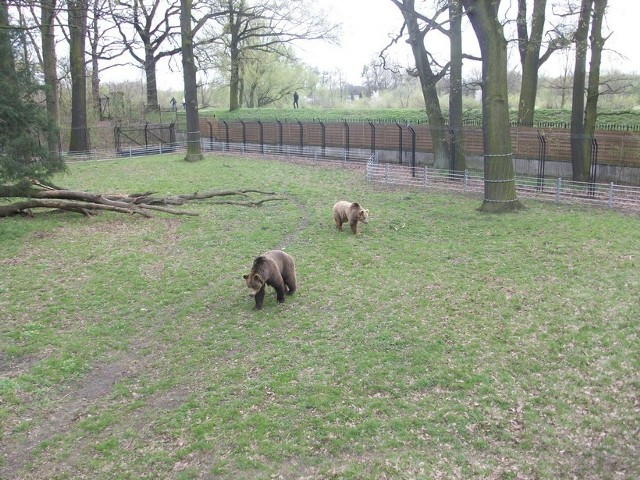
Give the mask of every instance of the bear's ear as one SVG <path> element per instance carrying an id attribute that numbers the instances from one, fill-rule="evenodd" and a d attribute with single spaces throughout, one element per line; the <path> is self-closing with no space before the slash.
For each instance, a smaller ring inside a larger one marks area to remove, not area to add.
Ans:
<path id="1" fill-rule="evenodd" d="M 352 207 L 358 208 L 358 209 L 360 208 L 360 204 L 358 202 L 354 202 L 353 204 L 352 202 Z"/>
<path id="2" fill-rule="evenodd" d="M 369 210 L 367 209 L 365 209 L 364 212 L 368 215 L 369 214 Z"/>
<path id="3" fill-rule="evenodd" d="M 260 274 L 255 274 L 254 276 L 255 280 L 262 284 L 266 282 L 265 281 Z"/>
<path id="4" fill-rule="evenodd" d="M 243 279 L 246 279 L 250 276 L 248 274 L 244 274 L 243 277 Z"/>

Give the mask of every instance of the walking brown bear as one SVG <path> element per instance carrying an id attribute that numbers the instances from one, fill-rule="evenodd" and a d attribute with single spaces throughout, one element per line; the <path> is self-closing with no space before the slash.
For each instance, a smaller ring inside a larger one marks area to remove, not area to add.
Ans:
<path id="1" fill-rule="evenodd" d="M 255 298 L 255 309 L 261 310 L 265 294 L 265 289 L 268 284 L 275 289 L 278 302 L 282 303 L 285 299 L 285 294 L 293 294 L 296 289 L 296 282 L 295 263 L 292 256 L 280 250 L 271 250 L 256 258 L 253 263 L 250 273 L 243 276 L 249 289 L 249 295 Z"/>

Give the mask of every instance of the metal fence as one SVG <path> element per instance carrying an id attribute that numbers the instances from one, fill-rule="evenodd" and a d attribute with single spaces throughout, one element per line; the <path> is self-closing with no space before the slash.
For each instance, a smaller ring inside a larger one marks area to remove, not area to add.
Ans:
<path id="1" fill-rule="evenodd" d="M 385 186 L 419 188 L 428 191 L 453 192 L 467 194 L 482 198 L 484 194 L 484 178 L 481 172 L 467 170 L 462 172 L 457 171 L 437 169 L 427 166 L 416 166 L 377 162 L 375 156 L 351 151 L 342 147 L 328 147 L 323 150 L 318 147 L 306 147 L 233 143 L 201 140 L 202 152 L 238 156 L 254 156 L 260 158 L 267 156 L 283 161 L 306 162 L 310 164 L 324 164 L 339 167 L 347 167 L 363 171 L 368 182 Z M 640 187 L 623 185 L 612 183 L 577 182 L 560 178 L 538 177 L 515 177 L 517 198 L 526 198 L 563 204 L 578 204 L 602 207 L 623 211 L 640 211 Z M 87 161 L 104 161 L 119 158 L 140 155 L 136 148 L 128 156 L 126 151 L 116 152 L 112 150 L 96 150 L 79 154 L 65 154 L 65 160 L 69 163 Z M 186 152 L 187 142 L 174 142 L 171 149 L 162 150 L 162 146 L 150 146 L 149 154 Z"/>
<path id="2" fill-rule="evenodd" d="M 559 204 L 578 204 L 604 207 L 624 211 L 640 211 L 640 187 L 620 185 L 612 183 L 607 184 L 588 182 L 577 182 L 559 178 L 515 177 L 516 193 L 518 197 L 553 202 Z M 468 171 L 460 172 L 435 169 L 427 166 L 415 167 L 392 164 L 380 164 L 372 158 L 366 164 L 366 178 L 371 183 L 390 186 L 417 187 L 426 190 L 464 193 L 480 197 L 484 196 L 484 178 L 482 174 Z"/>

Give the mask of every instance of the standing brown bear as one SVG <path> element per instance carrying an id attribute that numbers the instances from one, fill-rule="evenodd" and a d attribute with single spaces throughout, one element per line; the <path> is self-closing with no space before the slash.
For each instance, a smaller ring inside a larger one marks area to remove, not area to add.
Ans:
<path id="1" fill-rule="evenodd" d="M 338 201 L 333 207 L 333 215 L 337 228 L 342 232 L 342 224 L 348 222 L 352 232 L 357 235 L 359 234 L 358 227 L 357 229 L 358 222 L 368 223 L 368 216 L 369 210 L 362 208 L 360 204 L 356 202 L 353 203 L 345 201 Z"/>
<path id="2" fill-rule="evenodd" d="M 292 256 L 280 250 L 271 250 L 256 258 L 253 263 L 250 273 L 243 276 L 249 289 L 249 295 L 255 298 L 255 309 L 260 310 L 262 306 L 265 294 L 265 289 L 266 285 L 272 286 L 276 292 L 278 302 L 282 303 L 285 299 L 285 293 L 292 294 L 296 289 L 296 282 L 295 263 Z"/>

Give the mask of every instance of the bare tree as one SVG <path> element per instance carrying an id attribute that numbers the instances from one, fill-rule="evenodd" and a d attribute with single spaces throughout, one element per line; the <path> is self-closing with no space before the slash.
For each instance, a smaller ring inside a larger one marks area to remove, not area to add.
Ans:
<path id="1" fill-rule="evenodd" d="M 134 0 L 115 2 L 111 3 L 111 14 L 117 27 L 125 47 L 135 62 L 139 64 L 145 73 L 148 110 L 159 110 L 156 78 L 157 64 L 160 59 L 174 55 L 181 51 L 181 47 L 177 42 L 180 26 L 179 20 L 180 8 L 180 0 L 172 0 L 168 2 L 159 2 L 155 0 Z"/>
<path id="2" fill-rule="evenodd" d="M 41 0 L 41 17 L 40 28 L 42 44 L 42 60 L 44 80 L 46 87 L 45 93 L 46 99 L 47 111 L 51 119 L 57 125 L 59 121 L 59 83 L 56 69 L 57 61 L 55 34 L 56 0 Z M 61 150 L 60 140 L 57 135 L 49 141 L 49 151 L 53 153 Z"/>
<path id="3" fill-rule="evenodd" d="M 508 103 L 507 76 L 507 42 L 505 38 L 502 25 L 498 17 L 500 0 L 461 0 L 472 25 L 479 43 L 482 57 L 482 94 L 483 116 L 484 170 L 485 183 L 484 188 L 484 201 L 481 207 L 481 211 L 496 212 L 512 211 L 523 207 L 516 196 Z"/>
<path id="4" fill-rule="evenodd" d="M 110 0 L 92 0 L 90 12 L 88 38 L 89 46 L 88 52 L 91 75 L 91 91 L 94 111 L 99 118 L 103 116 L 100 93 L 100 74 L 107 69 L 116 68 L 123 65 L 123 63 L 115 63 L 112 61 L 120 57 L 126 52 L 125 46 L 112 34 L 117 27 L 110 17 L 109 13 L 111 4 Z M 102 68 L 99 63 L 102 61 L 109 61 L 108 65 Z"/>
<path id="5" fill-rule="evenodd" d="M 432 139 L 434 158 L 434 165 L 439 168 L 446 168 L 449 164 L 449 148 L 447 131 L 436 88 L 437 82 L 445 76 L 450 64 L 438 65 L 434 58 L 427 49 L 426 42 L 426 37 L 428 33 L 435 30 L 448 35 L 448 32 L 438 20 L 439 16 L 449 9 L 446 5 L 438 7 L 432 15 L 426 15 L 416 11 L 415 0 L 390 0 L 393 4 L 397 6 L 404 18 L 404 25 L 398 38 L 402 37 L 406 26 L 408 34 L 407 42 L 411 47 L 415 63 L 415 69 L 410 70 L 410 74 L 419 78 L 426 111 L 429 121 L 429 126 Z M 432 65 L 439 66 L 438 72 L 433 70 Z"/>
<path id="6" fill-rule="evenodd" d="M 590 179 L 590 163 L 592 151 L 592 145 L 597 117 L 597 105 L 600 94 L 600 70 L 602 53 L 606 39 L 602 35 L 602 27 L 607 5 L 607 0 L 582 0 L 576 45 L 576 67 L 574 73 L 574 86 L 572 108 L 571 142 L 572 148 L 573 179 L 577 181 L 586 181 Z M 589 38 L 590 42 L 590 59 L 588 81 L 586 88 L 586 105 L 585 101 L 585 85 L 587 46 L 586 34 L 589 29 L 589 22 L 591 26 Z"/>
<path id="7" fill-rule="evenodd" d="M 450 23 L 450 52 L 451 58 L 449 79 L 450 83 L 449 94 L 449 126 L 452 139 L 452 147 L 454 150 L 454 170 L 463 172 L 466 168 L 466 151 L 463 130 L 462 82 L 462 64 L 463 60 L 462 39 L 462 5 L 460 0 L 450 0 L 448 3 Z"/>
<path id="8" fill-rule="evenodd" d="M 223 4 L 227 14 L 224 18 L 220 16 L 218 20 L 222 32 L 221 41 L 225 54 L 229 56 L 230 101 L 230 110 L 236 110 L 240 107 L 242 77 L 241 79 L 242 63 L 248 56 L 246 52 L 252 50 L 276 53 L 281 56 L 288 56 L 290 52 L 282 46 L 302 40 L 325 40 L 334 41 L 336 26 L 331 24 L 317 10 L 312 3 L 305 0 L 294 2 L 285 2 L 277 0 L 268 0 L 260 2 L 247 0 L 218 0 Z"/>
<path id="9" fill-rule="evenodd" d="M 68 8 L 68 17 L 70 48 L 70 59 L 72 90 L 71 128 L 69 152 L 80 152 L 89 150 L 90 146 L 87 118 L 87 94 L 85 52 L 87 33 L 87 23 L 89 4 L 89 0 L 67 0 Z"/>
<path id="10" fill-rule="evenodd" d="M 573 179 L 577 181 L 584 181 L 588 180 L 588 167 L 583 167 L 587 140 L 584 134 L 584 116 L 586 73 L 586 67 L 588 47 L 588 36 L 593 0 L 582 0 L 581 3 L 575 38 L 575 64 L 574 68 L 572 102 L 571 119 L 571 145 L 573 172 Z"/>
<path id="11" fill-rule="evenodd" d="M 535 105 L 538 88 L 539 69 L 551 56 L 555 51 L 565 48 L 571 43 L 571 36 L 564 33 L 564 29 L 560 26 L 554 27 L 552 31 L 547 33 L 550 38 L 545 51 L 541 54 L 545 29 L 547 0 L 534 0 L 531 18 L 531 26 L 530 33 L 528 27 L 527 0 L 518 0 L 517 26 L 519 54 L 522 68 L 522 74 L 518 112 L 518 123 L 524 125 L 533 125 Z"/>
<path id="12" fill-rule="evenodd" d="M 181 36 L 184 89 L 186 105 L 187 135 L 187 153 L 185 159 L 187 161 L 196 161 L 202 159 L 199 128 L 199 118 L 197 100 L 197 88 L 196 69 L 193 45 L 193 33 L 191 25 L 192 0 L 181 0 Z"/>

